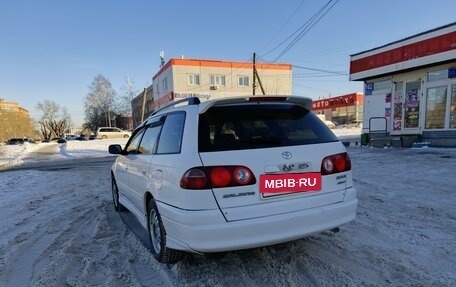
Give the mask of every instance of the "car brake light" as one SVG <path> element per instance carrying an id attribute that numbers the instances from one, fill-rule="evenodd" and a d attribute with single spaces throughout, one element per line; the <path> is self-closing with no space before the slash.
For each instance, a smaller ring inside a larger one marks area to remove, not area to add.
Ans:
<path id="1" fill-rule="evenodd" d="M 249 101 L 252 102 L 258 102 L 275 101 L 286 101 L 287 97 L 269 96 L 261 97 L 263 96 L 252 96 L 254 97 L 249 97 Z"/>
<path id="2" fill-rule="evenodd" d="M 216 167 L 212 169 L 210 173 L 210 177 L 213 187 L 221 187 L 226 186 L 231 182 L 232 178 L 231 174 L 230 173 L 226 168 L 220 167 Z"/>
<path id="3" fill-rule="evenodd" d="M 324 175 L 332 174 L 346 171 L 351 170 L 351 162 L 349 157 L 347 153 L 345 152 L 346 153 L 342 153 L 333 155 L 326 157 L 322 160 L 321 167 L 321 174 Z"/>
<path id="4" fill-rule="evenodd" d="M 202 170 L 198 168 L 194 168 L 185 172 L 181 179 L 181 180 L 180 184 L 182 188 L 189 189 L 204 189 L 209 188 L 209 183 L 207 179 L 207 177 L 203 170 Z"/>
<path id="5" fill-rule="evenodd" d="M 241 166 L 211 166 L 207 167 L 195 167 L 185 172 L 181 179 L 180 186 L 185 189 L 200 189 L 217 188 L 238 186 L 255 184 L 256 182 L 252 172 L 247 167 Z"/>

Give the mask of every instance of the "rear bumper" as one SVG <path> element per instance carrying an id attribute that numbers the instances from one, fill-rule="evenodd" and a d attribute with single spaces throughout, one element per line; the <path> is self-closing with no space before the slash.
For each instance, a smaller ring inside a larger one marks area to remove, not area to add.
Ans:
<path id="1" fill-rule="evenodd" d="M 169 248 L 191 252 L 202 253 L 219 252 L 252 248 L 280 243 L 295 240 L 313 234 L 334 228 L 355 219 L 358 201 L 355 196 L 349 200 L 326 206 L 271 216 L 231 222 L 226 222 L 219 210 L 191 211 L 178 209 L 165 204 L 157 203 L 167 234 L 167 244 Z"/>

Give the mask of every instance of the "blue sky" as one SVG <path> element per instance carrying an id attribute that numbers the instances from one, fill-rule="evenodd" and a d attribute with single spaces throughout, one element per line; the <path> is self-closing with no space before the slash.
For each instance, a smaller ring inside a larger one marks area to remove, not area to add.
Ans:
<path id="1" fill-rule="evenodd" d="M 136 89 L 141 90 L 152 82 L 152 76 L 158 71 L 160 62 L 159 51 L 164 50 L 166 60 L 177 57 L 212 59 L 232 61 L 251 61 L 253 52 L 257 53 L 257 62 L 269 62 L 275 60 L 284 49 L 285 45 L 267 53 L 289 37 L 329 1 L 327 0 L 250 1 L 244 0 L 219 1 L 199 0 L 194 1 L 174 0 L 159 1 L 81 0 L 1 0 L 0 5 L 0 98 L 17 102 L 29 111 L 33 118 L 39 119 L 41 115 L 35 108 L 39 101 L 52 100 L 68 108 L 75 124 L 82 124 L 84 117 L 84 99 L 88 92 L 88 87 L 98 74 L 108 78 L 118 93 L 127 76 L 134 80 Z M 337 76 L 293 67 L 293 94 L 307 96 L 315 99 L 362 91 L 362 83 L 348 81 L 350 55 L 379 46 L 456 21 L 455 13 L 456 4 L 455 0 L 383 0 L 341 0 L 307 33 L 276 62 L 302 67 L 338 72 L 345 75 Z"/>

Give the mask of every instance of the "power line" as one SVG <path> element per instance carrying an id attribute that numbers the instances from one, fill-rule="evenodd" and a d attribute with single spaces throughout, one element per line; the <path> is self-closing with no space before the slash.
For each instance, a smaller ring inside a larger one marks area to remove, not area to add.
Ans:
<path id="1" fill-rule="evenodd" d="M 290 41 L 290 42 L 279 54 L 272 62 L 273 63 L 277 62 L 284 55 L 301 40 L 303 36 L 309 32 L 333 7 L 340 1 L 338 0 L 330 0 L 309 19 L 294 32 L 278 45 L 261 56 L 263 57 L 271 53 Z M 289 18 L 291 19 L 294 15 Z"/>
<path id="2" fill-rule="evenodd" d="M 303 0 L 298 6 L 294 11 L 292 14 L 276 33 L 274 35 L 271 40 L 267 43 L 263 49 L 264 49 L 272 42 L 291 20 L 294 17 L 306 0 Z M 280 47 L 284 42 L 282 42 L 282 43 L 270 50 L 261 56 L 265 56 L 269 54 Z M 288 38 L 287 39 L 288 41 Z"/>
<path id="3" fill-rule="evenodd" d="M 338 0 L 330 0 L 316 13 L 297 30 L 298 31 L 299 31 L 298 35 L 292 40 L 290 44 L 283 49 L 281 53 L 277 56 L 273 62 L 277 61 L 283 56 L 302 39 L 302 37 L 308 33 L 330 10 L 340 1 Z"/>
<path id="4" fill-rule="evenodd" d="M 294 65 L 291 66 L 294 68 L 295 68 L 307 70 L 319 72 L 323 72 L 324 73 L 337 75 L 342 76 L 347 76 L 348 74 L 349 73 L 342 72 L 332 71 L 320 69 L 307 67 L 300 66 Z"/>

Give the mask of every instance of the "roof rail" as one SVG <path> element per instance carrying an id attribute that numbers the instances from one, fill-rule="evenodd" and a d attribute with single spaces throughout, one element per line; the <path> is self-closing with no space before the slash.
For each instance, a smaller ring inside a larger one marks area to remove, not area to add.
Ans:
<path id="1" fill-rule="evenodd" d="M 189 97 L 189 98 L 185 98 L 180 100 L 174 101 L 154 111 L 149 117 L 156 114 L 160 111 L 176 106 L 178 104 L 187 102 L 187 105 L 198 105 L 201 103 L 198 97 Z"/>

